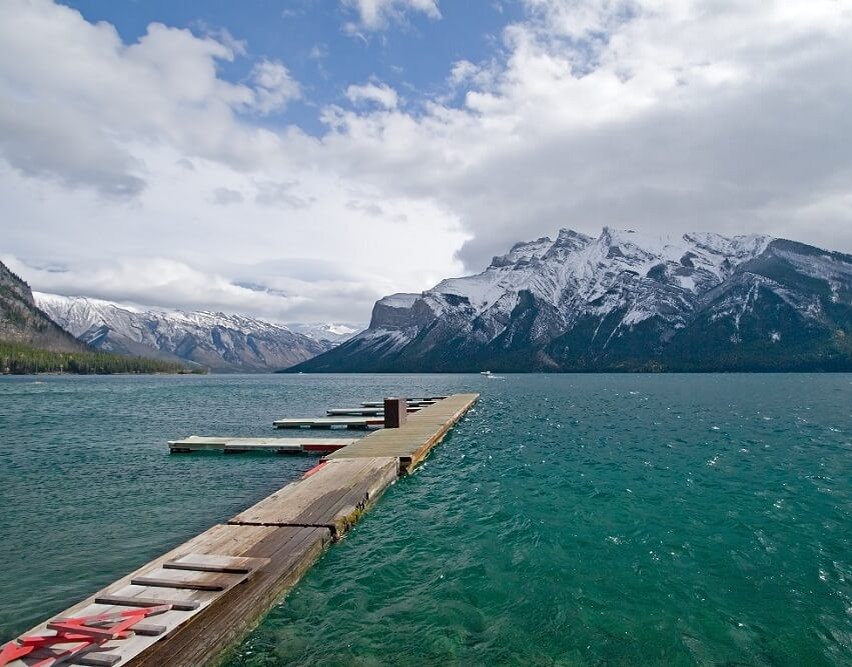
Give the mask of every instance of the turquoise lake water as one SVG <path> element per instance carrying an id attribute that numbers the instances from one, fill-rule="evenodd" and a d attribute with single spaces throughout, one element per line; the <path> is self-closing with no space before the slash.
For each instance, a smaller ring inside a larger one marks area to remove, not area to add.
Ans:
<path id="1" fill-rule="evenodd" d="M 315 464 L 311 457 L 168 455 L 165 440 L 189 434 L 272 435 L 270 421 L 389 394 L 481 391 L 482 400 L 417 472 L 395 484 L 347 537 L 332 547 L 230 658 L 229 665 L 497 665 L 852 665 L 852 375 L 510 375 L 500 381 L 474 376 L 302 376 L 0 378 L 0 639 L 6 639 L 270 493 Z"/>

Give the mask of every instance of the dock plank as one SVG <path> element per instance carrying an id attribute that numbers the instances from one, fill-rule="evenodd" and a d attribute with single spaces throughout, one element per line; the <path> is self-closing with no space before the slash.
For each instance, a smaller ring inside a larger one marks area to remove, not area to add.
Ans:
<path id="1" fill-rule="evenodd" d="M 200 602 L 191 600 L 168 598 L 162 599 L 137 597 L 131 596 L 123 596 L 113 594 L 109 595 L 96 596 L 94 602 L 100 604 L 115 606 L 132 607 L 152 607 L 166 604 L 170 604 L 175 610 L 184 611 L 192 611 L 198 609 Z"/>
<path id="2" fill-rule="evenodd" d="M 234 574 L 247 574 L 266 564 L 266 560 L 240 557 L 192 553 L 170 561 L 163 563 L 162 568 L 206 572 L 216 572 Z"/>
<path id="3" fill-rule="evenodd" d="M 315 473 L 305 479 L 289 484 L 270 496 L 232 518 L 229 523 L 236 525 L 283 526 L 326 526 L 338 537 L 356 521 L 361 512 L 379 496 L 397 477 L 398 459 L 391 457 L 365 458 L 337 461 L 324 466 Z"/>

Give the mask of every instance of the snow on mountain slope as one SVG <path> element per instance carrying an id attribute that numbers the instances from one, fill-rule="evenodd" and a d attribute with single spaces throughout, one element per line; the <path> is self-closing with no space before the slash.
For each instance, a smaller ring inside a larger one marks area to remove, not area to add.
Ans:
<path id="1" fill-rule="evenodd" d="M 326 341 L 336 344 L 343 342 L 356 334 L 363 326 L 360 328 L 349 324 L 339 323 L 317 324 L 303 323 L 288 323 L 287 327 L 291 330 L 318 341 Z"/>
<path id="2" fill-rule="evenodd" d="M 141 309 L 136 307 L 84 297 L 69 297 L 35 292 L 34 296 L 39 307 L 64 329 L 94 347 L 117 353 L 139 355 L 155 358 L 190 361 L 220 372 L 267 372 L 289 367 L 329 349 L 333 345 L 326 340 L 318 340 L 293 331 L 286 326 L 244 316 L 204 311 L 191 312 Z"/>
<path id="3" fill-rule="evenodd" d="M 765 366 L 783 350 L 786 359 L 797 354 L 784 341 L 797 340 L 818 356 L 817 348 L 846 353 L 845 331 L 852 334 L 852 258 L 760 234 L 728 238 L 708 232 L 662 237 L 605 228 L 597 239 L 563 228 L 556 239 L 543 238 L 515 245 L 507 254 L 493 259 L 488 269 L 476 275 L 444 280 L 422 294 L 396 294 L 377 301 L 369 328 L 335 350 L 299 366 L 299 370 L 476 370 L 476 363 L 506 370 L 654 369 L 663 367 L 706 368 L 715 362 L 698 358 L 713 348 L 727 367 L 738 367 L 758 357 Z"/>

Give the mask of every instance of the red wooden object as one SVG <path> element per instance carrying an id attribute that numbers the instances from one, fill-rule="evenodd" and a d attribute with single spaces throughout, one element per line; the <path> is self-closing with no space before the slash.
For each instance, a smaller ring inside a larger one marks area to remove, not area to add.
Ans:
<path id="1" fill-rule="evenodd" d="M 346 446 L 345 444 L 340 444 L 328 442 L 321 443 L 306 443 L 302 445 L 302 450 L 306 452 L 333 452 Z"/>
<path id="2" fill-rule="evenodd" d="M 49 667 L 80 653 L 98 648 L 107 641 L 132 637 L 132 626 L 146 617 L 162 613 L 171 609 L 171 605 L 167 605 L 113 612 L 89 616 L 56 619 L 47 624 L 47 628 L 57 631 L 55 635 L 34 635 L 24 636 L 7 643 L 0 648 L 0 667 L 27 656 L 41 649 L 48 649 L 58 644 L 78 644 L 72 647 L 64 649 L 35 663 L 34 667 Z"/>
<path id="3" fill-rule="evenodd" d="M 323 461 L 310 469 L 305 473 L 303 474 L 302 479 L 307 478 L 315 474 L 320 470 L 327 465 L 327 461 Z M 2 664 L 0 664 L 0 667 L 2 667 Z"/>

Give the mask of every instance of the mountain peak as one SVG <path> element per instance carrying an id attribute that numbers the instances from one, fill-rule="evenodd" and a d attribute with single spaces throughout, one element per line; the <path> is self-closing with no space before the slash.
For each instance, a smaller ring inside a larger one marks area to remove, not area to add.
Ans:
<path id="1" fill-rule="evenodd" d="M 550 249 L 551 253 L 555 250 L 562 249 L 571 251 L 580 249 L 586 247 L 595 240 L 591 237 L 571 229 L 561 228 L 559 232 L 556 240 Z"/>
<path id="2" fill-rule="evenodd" d="M 553 241 L 547 235 L 531 241 L 515 243 L 507 254 L 493 257 L 489 268 L 500 268 L 528 262 L 544 255 L 549 249 L 553 245 Z"/>
<path id="3" fill-rule="evenodd" d="M 702 370 L 831 368 L 852 370 L 852 349 L 843 341 L 852 340 L 852 258 L 762 235 L 724 236 L 706 233 L 670 235 L 604 228 L 596 239 L 566 228 L 560 231 L 555 242 L 545 237 L 515 245 L 480 274 L 444 280 L 419 295 L 396 295 L 377 302 L 370 328 L 339 347 L 299 366 L 299 370 L 457 371 L 487 368 L 506 370 Z"/>

